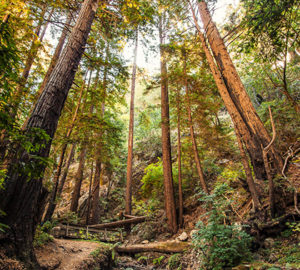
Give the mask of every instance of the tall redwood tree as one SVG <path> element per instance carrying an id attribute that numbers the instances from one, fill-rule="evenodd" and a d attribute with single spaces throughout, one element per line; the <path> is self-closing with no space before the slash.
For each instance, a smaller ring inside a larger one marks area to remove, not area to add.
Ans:
<path id="1" fill-rule="evenodd" d="M 133 163 L 132 165 L 133 159 L 133 145 L 134 123 L 134 103 L 135 93 L 136 75 L 137 61 L 138 39 L 138 27 L 136 31 L 135 43 L 134 54 L 134 58 L 132 72 L 131 92 L 130 111 L 129 129 L 128 138 L 128 146 L 127 167 L 126 188 L 125 209 L 125 213 L 129 215 L 131 215 L 132 207 L 132 169 Z"/>
<path id="2" fill-rule="evenodd" d="M 33 136 L 32 143 L 35 147 L 29 152 L 22 148 L 20 145 L 15 147 L 15 154 L 9 165 L 4 185 L 5 189 L 0 191 L 0 209 L 6 213 L 6 216 L 0 218 L 0 222 L 9 226 L 9 228 L 4 236 L 0 240 L 0 245 L 4 247 L 10 254 L 14 254 L 25 263 L 28 269 L 39 269 L 33 250 L 33 239 L 37 224 L 40 218 L 46 195 L 45 189 L 43 188 L 42 177 L 46 165 L 43 159 L 48 157 L 51 145 L 51 141 L 54 136 L 62 109 L 74 79 L 76 71 L 80 62 L 98 5 L 98 0 L 85 0 L 82 5 L 77 21 L 73 29 L 67 44 L 45 87 L 45 88 L 36 105 L 27 124 L 26 133 L 35 133 L 36 130 L 42 130 L 51 139 L 44 139 L 42 143 Z M 24 170 L 24 164 L 30 165 L 30 170 L 33 174 L 29 175 L 27 170 Z"/>
<path id="3" fill-rule="evenodd" d="M 165 30 L 163 25 L 164 23 L 164 15 L 161 15 L 159 19 L 159 29 L 160 51 L 161 83 L 161 118 L 162 140 L 162 153 L 164 184 L 164 188 L 165 208 L 168 226 L 171 232 L 176 233 L 178 228 L 177 223 L 176 210 L 174 194 L 173 180 L 172 169 L 171 150 L 170 127 L 169 102 L 168 85 L 167 62 L 165 48 L 164 49 L 165 41 Z"/>

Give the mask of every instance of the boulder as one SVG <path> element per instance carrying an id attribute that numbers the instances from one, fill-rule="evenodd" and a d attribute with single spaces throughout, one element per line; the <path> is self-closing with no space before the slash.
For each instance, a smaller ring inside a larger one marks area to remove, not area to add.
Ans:
<path id="1" fill-rule="evenodd" d="M 180 241 L 187 241 L 188 237 L 188 236 L 186 232 L 184 232 L 176 238 Z"/>

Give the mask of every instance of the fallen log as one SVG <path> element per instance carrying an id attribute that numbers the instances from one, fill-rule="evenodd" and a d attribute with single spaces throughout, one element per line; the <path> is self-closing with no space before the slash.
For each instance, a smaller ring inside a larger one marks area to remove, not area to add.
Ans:
<path id="1" fill-rule="evenodd" d="M 103 229 L 114 228 L 118 228 L 122 227 L 126 225 L 132 224 L 136 224 L 141 223 L 145 221 L 146 217 L 135 217 L 130 219 L 117 221 L 108 223 L 98 224 L 93 225 L 89 225 L 89 228 Z"/>
<path id="2" fill-rule="evenodd" d="M 133 218 L 137 218 L 137 216 L 129 215 L 122 213 L 122 216 L 126 218 L 132 219 Z"/>
<path id="3" fill-rule="evenodd" d="M 132 253 L 151 252 L 172 253 L 179 253 L 183 252 L 189 248 L 190 247 L 190 243 L 186 242 L 168 241 L 170 242 L 156 242 L 147 244 L 143 244 L 129 245 L 127 246 L 123 245 L 115 247 L 115 250 L 120 253 Z"/>

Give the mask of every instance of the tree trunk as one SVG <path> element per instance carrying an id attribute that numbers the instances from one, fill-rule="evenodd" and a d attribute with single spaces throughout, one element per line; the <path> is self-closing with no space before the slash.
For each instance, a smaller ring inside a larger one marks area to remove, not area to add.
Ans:
<path id="1" fill-rule="evenodd" d="M 86 225 L 89 225 L 90 214 L 91 202 L 91 193 L 94 171 L 94 165 L 92 161 L 90 176 L 89 183 L 89 191 L 87 203 L 87 208 L 86 221 Z"/>
<path id="2" fill-rule="evenodd" d="M 45 222 L 51 220 L 55 210 L 57 203 L 57 201 L 61 196 L 66 178 L 67 176 L 70 165 L 75 153 L 76 144 L 74 143 L 73 143 L 66 162 L 65 168 L 63 174 L 61 178 L 58 182 L 57 190 L 54 198 L 53 194 L 53 190 L 50 196 L 50 198 L 46 214 L 45 215 L 43 222 Z"/>
<path id="3" fill-rule="evenodd" d="M 52 72 L 53 71 L 56 64 L 57 63 L 62 51 L 66 39 L 68 35 L 68 27 L 70 24 L 72 20 L 72 15 L 73 14 L 69 13 L 66 23 L 59 40 L 54 53 L 52 57 L 51 61 L 42 83 L 37 93 L 36 94 L 36 99 L 38 99 L 42 93 L 45 87 L 45 86 L 49 79 Z M 22 127 L 23 131 L 24 130 L 26 126 L 29 119 L 29 116 L 25 121 Z M 35 107 L 34 105 L 33 108 Z"/>
<path id="4" fill-rule="evenodd" d="M 253 106 L 249 97 L 234 66 L 232 61 L 221 37 L 214 23 L 213 22 L 207 7 L 206 3 L 203 1 L 198 3 L 199 11 L 206 31 L 206 35 L 218 66 L 231 99 L 243 120 L 247 126 L 251 135 L 252 145 L 256 146 L 252 150 L 247 145 L 247 150 L 250 156 L 254 171 L 257 179 L 266 179 L 266 174 L 264 166 L 262 150 L 260 146 L 262 145 L 265 147 L 271 140 L 269 135 Z M 282 160 L 272 145 L 272 154 L 276 169 L 280 173 L 282 166 Z"/>
<path id="5" fill-rule="evenodd" d="M 85 46 L 98 5 L 98 0 L 85 0 L 82 6 L 78 19 L 67 44 L 44 90 L 37 103 L 27 125 L 26 134 L 32 134 L 32 142 L 38 150 L 27 153 L 20 145 L 16 147 L 16 152 L 9 165 L 6 178 L 4 184 L 5 190 L 0 192 L 0 207 L 7 215 L 0 218 L 0 222 L 10 226 L 5 235 L 0 241 L 0 245 L 7 249 L 10 253 L 25 263 L 28 269 L 39 269 L 33 250 L 32 244 L 34 235 L 42 210 L 43 203 L 45 199 L 45 192 L 42 183 L 42 178 L 46 165 L 43 159 L 48 157 L 52 140 L 57 127 L 58 121 L 81 58 L 84 51 Z M 41 139 L 34 135 L 37 129 L 43 130 L 49 137 L 49 140 Z M 24 164 L 30 167 L 32 174 L 28 175 L 26 170 L 23 170 Z"/>
<path id="6" fill-rule="evenodd" d="M 57 190 L 59 182 L 59 178 L 61 173 L 61 171 L 63 164 L 65 153 L 67 148 L 67 144 L 65 144 L 62 146 L 62 150 L 57 167 L 56 172 L 53 179 L 53 185 L 49 200 L 49 204 L 44 220 L 44 222 L 51 220 L 53 212 L 52 211 L 52 207 L 51 207 L 54 203 L 56 199 Z"/>
<path id="7" fill-rule="evenodd" d="M 227 110 L 230 115 L 233 122 L 234 127 L 236 131 L 238 141 L 243 137 L 247 149 L 256 149 L 252 139 L 252 135 L 249 130 L 247 126 L 236 107 L 229 94 L 227 88 L 219 71 L 210 52 L 204 37 L 197 22 L 194 11 L 191 7 L 193 14 L 194 21 L 196 25 L 200 39 L 211 71 L 217 86 L 220 94 L 223 100 Z M 248 183 L 251 194 L 253 201 L 257 200 L 255 195 L 256 191 L 255 184 L 251 182 L 250 177 L 246 180 L 250 180 Z M 241 151 L 241 155 L 243 155 L 243 146 L 241 149 L 239 141 L 238 142 Z M 246 172 L 246 174 L 248 170 L 246 164 L 243 164 Z"/>
<path id="8" fill-rule="evenodd" d="M 249 188 L 250 192 L 253 202 L 254 209 L 257 210 L 261 207 L 261 203 L 260 202 L 259 197 L 253 178 L 251 169 L 249 165 L 247 156 L 242 142 L 240 134 L 239 134 L 237 129 L 235 127 L 235 131 L 238 144 L 240 150 L 241 158 L 242 163 L 245 171 L 247 184 Z"/>
<path id="9" fill-rule="evenodd" d="M 135 95 L 136 73 L 137 60 L 138 40 L 138 27 L 136 30 L 136 35 L 134 53 L 134 57 L 132 73 L 131 93 L 130 112 L 129 129 L 128 142 L 128 146 L 127 167 L 126 188 L 125 209 L 125 213 L 130 215 L 132 210 L 132 169 L 133 163 L 132 165 L 133 159 L 133 145 L 134 123 L 134 101 Z"/>
<path id="10" fill-rule="evenodd" d="M 100 184 L 101 166 L 101 161 L 100 157 L 97 157 L 96 161 L 95 170 L 94 180 L 93 184 L 92 193 L 91 214 L 91 223 L 94 224 L 98 223 L 99 221 L 100 216 L 99 209 L 99 202 L 100 188 Z"/>
<path id="11" fill-rule="evenodd" d="M 44 27 L 44 28 L 39 38 L 40 42 L 42 42 L 45 36 L 48 26 L 49 26 L 49 22 L 50 20 L 53 15 L 55 9 L 53 6 L 49 14 L 45 24 Z"/>
<path id="12" fill-rule="evenodd" d="M 77 143 L 73 143 L 67 159 L 66 165 L 62 176 L 59 182 L 59 184 L 57 190 L 57 195 L 56 197 L 57 199 L 60 198 L 64 187 L 65 181 L 67 177 L 70 165 L 71 165 L 73 159 L 75 154 L 76 144 Z M 55 205 L 56 207 L 56 202 Z M 53 211 L 54 213 L 54 210 Z"/>
<path id="13" fill-rule="evenodd" d="M 18 112 L 22 97 L 24 96 L 24 89 L 34 60 L 39 48 L 39 44 L 37 43 L 43 23 L 43 18 L 46 12 L 47 8 L 44 4 L 41 14 L 40 13 L 41 18 L 38 23 L 37 27 L 34 34 L 30 49 L 29 48 L 28 55 L 26 61 L 18 86 L 16 87 L 16 91 L 12 94 L 10 102 L 10 106 L 9 110 L 11 120 L 14 121 Z M 0 159 L 3 160 L 3 164 L 6 164 L 7 161 L 3 159 L 10 157 L 6 157 L 7 148 L 9 144 L 9 137 L 6 130 L 1 130 L 0 145 Z M 8 15 L 7 20 L 10 19 Z M 7 21 L 4 22 L 7 23 Z M 6 166 L 5 167 L 6 170 Z"/>
<path id="14" fill-rule="evenodd" d="M 37 94 L 38 96 L 39 97 L 43 91 L 48 80 L 60 56 L 64 45 L 68 35 L 69 30 L 68 27 L 70 26 L 72 19 L 72 14 L 73 13 L 69 12 L 64 28 L 62 31 L 61 35 L 52 58 L 46 74 L 41 85 Z"/>
<path id="15" fill-rule="evenodd" d="M 17 87 L 15 95 L 13 95 L 14 111 L 12 114 L 14 118 L 15 117 L 18 111 L 19 106 L 21 102 L 21 100 L 25 93 L 24 89 L 30 73 L 33 64 L 36 56 L 40 47 L 40 43 L 41 43 L 43 39 L 43 35 L 39 38 L 40 33 L 43 23 L 43 18 L 47 10 L 47 9 L 46 5 L 44 7 L 40 16 L 41 16 L 41 20 L 39 22 L 32 41 L 31 46 L 29 50 L 24 69 L 21 76 L 20 85 Z M 52 16 L 51 12 L 49 16 Z"/>
<path id="16" fill-rule="evenodd" d="M 200 183 L 204 192 L 208 194 L 209 193 L 202 168 L 199 155 L 197 144 L 195 136 L 193 123 L 192 119 L 191 106 L 189 89 L 188 84 L 186 66 L 186 52 L 183 52 L 184 62 L 184 71 L 183 69 L 184 75 L 186 94 L 186 100 L 189 124 L 190 128 L 190 132 L 192 143 L 195 161 Z"/>
<path id="17" fill-rule="evenodd" d="M 161 112 L 162 144 L 163 164 L 164 186 L 165 208 L 169 230 L 173 233 L 176 233 L 178 228 L 177 227 L 176 208 L 175 204 L 172 172 L 171 151 L 170 131 L 169 108 L 168 83 L 167 66 L 165 52 L 163 48 L 164 42 L 164 35 L 163 31 L 162 20 L 160 16 L 159 28 L 160 48 L 161 84 Z"/>
<path id="18" fill-rule="evenodd" d="M 59 179 L 61 172 L 62 167 L 65 154 L 68 144 L 66 143 L 65 142 L 62 148 L 62 151 L 57 168 L 57 170 L 53 180 L 53 186 L 52 191 L 50 196 L 48 209 L 46 214 L 44 220 L 45 221 L 51 220 L 55 207 L 55 201 L 57 197 L 57 191 L 59 183 Z M 65 137 L 65 139 L 69 139 L 73 130 L 77 118 L 81 103 L 82 96 L 85 88 L 85 82 L 83 82 L 80 93 L 76 108 L 71 122 L 71 126 L 69 127 Z"/>
<path id="19" fill-rule="evenodd" d="M 98 222 L 100 217 L 99 206 L 100 187 L 101 167 L 101 153 L 103 132 L 101 130 L 98 135 L 98 140 L 96 152 L 96 159 L 95 172 L 93 185 L 92 192 L 91 215 L 91 223 L 94 224 Z M 106 88 L 107 84 L 107 76 L 108 68 L 106 64 L 104 68 L 103 81 L 103 97 L 101 109 L 101 114 L 102 118 L 104 117 L 105 109 Z M 106 50 L 106 56 L 105 63 L 107 63 L 109 55 L 109 43 L 107 43 Z"/>
<path id="20" fill-rule="evenodd" d="M 84 167 L 85 163 L 86 151 L 87 150 L 86 145 L 87 144 L 83 143 L 82 148 L 80 154 L 80 159 L 78 169 L 75 178 L 75 184 L 72 196 L 71 202 L 70 211 L 77 213 L 78 203 L 80 197 L 80 193 L 83 177 Z"/>
<path id="21" fill-rule="evenodd" d="M 181 229 L 183 226 L 183 199 L 182 184 L 182 180 L 181 161 L 181 139 L 180 120 L 180 90 L 178 87 L 177 92 L 177 135 L 178 133 L 177 140 L 177 144 L 178 164 L 178 193 L 179 205 L 179 209 L 178 224 Z"/>
<path id="22" fill-rule="evenodd" d="M 170 241 L 168 242 L 158 242 L 146 244 L 138 244 L 123 246 L 125 245 L 118 246 L 115 248 L 117 252 L 122 253 L 127 253 L 131 254 L 134 253 L 151 252 L 172 253 L 181 253 L 185 251 L 190 247 L 190 243 L 186 242 L 182 242 Z"/>
<path id="23" fill-rule="evenodd" d="M 144 216 L 142 217 L 134 217 L 129 219 L 116 221 L 107 223 L 91 225 L 88 227 L 93 228 L 101 229 L 110 228 L 118 228 L 123 227 L 129 224 L 136 224 L 144 222 L 146 219 L 146 217 Z"/>

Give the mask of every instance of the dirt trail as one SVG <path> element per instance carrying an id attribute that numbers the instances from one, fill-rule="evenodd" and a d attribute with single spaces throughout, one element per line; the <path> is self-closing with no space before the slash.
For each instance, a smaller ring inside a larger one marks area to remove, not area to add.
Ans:
<path id="1" fill-rule="evenodd" d="M 43 247 L 36 250 L 36 254 L 37 258 L 43 269 L 51 269 L 64 270 L 87 269 L 101 265 L 102 265 L 103 269 L 109 269 L 105 265 L 109 266 L 110 262 L 110 258 L 107 256 L 109 249 L 98 243 L 93 242 L 81 241 L 68 240 L 60 239 L 56 239 L 52 242 Z M 92 252 L 97 253 L 98 248 L 102 251 L 96 256 L 91 255 Z"/>

